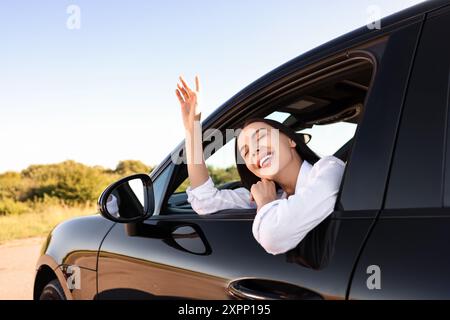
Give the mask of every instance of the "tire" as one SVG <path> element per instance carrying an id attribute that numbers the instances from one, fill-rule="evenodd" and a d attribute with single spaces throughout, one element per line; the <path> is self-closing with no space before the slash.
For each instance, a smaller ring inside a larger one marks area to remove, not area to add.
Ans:
<path id="1" fill-rule="evenodd" d="M 40 294 L 39 300 L 66 300 L 66 298 L 62 287 L 57 279 L 54 279 L 47 284 L 42 291 L 41 296 Z"/>

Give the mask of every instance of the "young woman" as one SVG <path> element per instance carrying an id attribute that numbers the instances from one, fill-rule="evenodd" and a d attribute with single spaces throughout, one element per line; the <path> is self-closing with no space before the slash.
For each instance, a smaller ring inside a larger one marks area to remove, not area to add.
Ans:
<path id="1" fill-rule="evenodd" d="M 180 103 L 183 122 L 186 135 L 186 156 L 190 185 L 187 189 L 188 201 L 197 213 L 203 215 L 210 214 L 222 209 L 245 208 L 256 208 L 257 212 L 252 227 L 254 237 L 266 251 L 274 255 L 283 253 L 297 246 L 304 237 L 333 211 L 345 165 L 341 160 L 333 156 L 327 156 L 320 159 L 290 128 L 274 120 L 262 119 L 249 119 L 242 127 L 236 139 L 236 148 L 235 152 L 237 168 L 244 187 L 231 190 L 220 190 L 215 187 L 205 165 L 202 146 L 202 130 L 200 124 L 199 100 L 200 86 L 198 77 L 195 78 L 196 87 L 193 91 L 181 76 L 177 85 L 176 94 Z"/>

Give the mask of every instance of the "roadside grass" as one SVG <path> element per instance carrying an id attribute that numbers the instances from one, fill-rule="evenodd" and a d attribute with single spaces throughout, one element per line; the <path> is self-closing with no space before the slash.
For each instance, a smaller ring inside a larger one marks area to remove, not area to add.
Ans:
<path id="1" fill-rule="evenodd" d="M 40 236 L 45 236 L 59 223 L 70 218 L 74 217 L 91 215 L 97 213 L 97 208 L 91 205 L 70 207 L 61 205 L 54 205 L 40 208 L 37 211 L 13 215 L 0 216 L 0 244 L 4 243 L 10 240 L 33 237 Z"/>

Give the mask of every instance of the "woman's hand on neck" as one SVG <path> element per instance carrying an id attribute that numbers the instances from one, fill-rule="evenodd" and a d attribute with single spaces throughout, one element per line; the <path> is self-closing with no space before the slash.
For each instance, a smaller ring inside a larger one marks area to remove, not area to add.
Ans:
<path id="1" fill-rule="evenodd" d="M 276 197 L 275 183 L 272 181 L 264 178 L 252 185 L 251 190 L 251 196 L 257 204 L 257 212 L 259 212 L 260 208 L 266 204 L 275 200 L 276 200 L 277 196 Z"/>

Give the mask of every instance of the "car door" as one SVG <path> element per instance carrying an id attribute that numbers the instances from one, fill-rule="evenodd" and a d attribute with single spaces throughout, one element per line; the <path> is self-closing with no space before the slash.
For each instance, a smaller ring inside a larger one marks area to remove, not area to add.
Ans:
<path id="1" fill-rule="evenodd" d="M 403 112 L 383 209 L 366 245 L 355 272 L 351 287 L 350 298 L 355 299 L 450 299 L 450 256 L 447 248 L 450 241 L 450 157 L 448 119 L 450 64 L 450 8 L 448 7 L 429 13 L 422 32 L 408 89 Z M 367 283 L 368 273 L 374 277 Z M 368 271 L 368 266 L 373 266 L 372 271 Z"/>
<path id="2" fill-rule="evenodd" d="M 283 254 L 277 255 L 268 254 L 254 239 L 251 230 L 255 211 L 233 210 L 202 217 L 192 212 L 181 214 L 169 214 L 163 200 L 170 195 L 167 187 L 179 173 L 178 166 L 168 161 L 163 171 L 154 176 L 154 182 L 164 195 L 155 196 L 161 199 L 158 212 L 144 222 L 135 224 L 116 224 L 102 243 L 98 261 L 98 298 L 164 298 L 231 299 L 236 298 L 259 299 L 288 298 L 297 299 L 345 299 L 353 269 L 363 243 L 380 210 L 383 199 L 402 101 L 421 22 L 420 17 L 394 28 L 387 35 L 380 32 L 380 36 L 388 37 L 382 56 L 378 56 L 378 67 L 365 108 L 364 115 L 358 127 L 334 212 L 308 235 L 297 247 Z M 218 112 L 216 116 L 225 118 L 229 115 Z"/>

